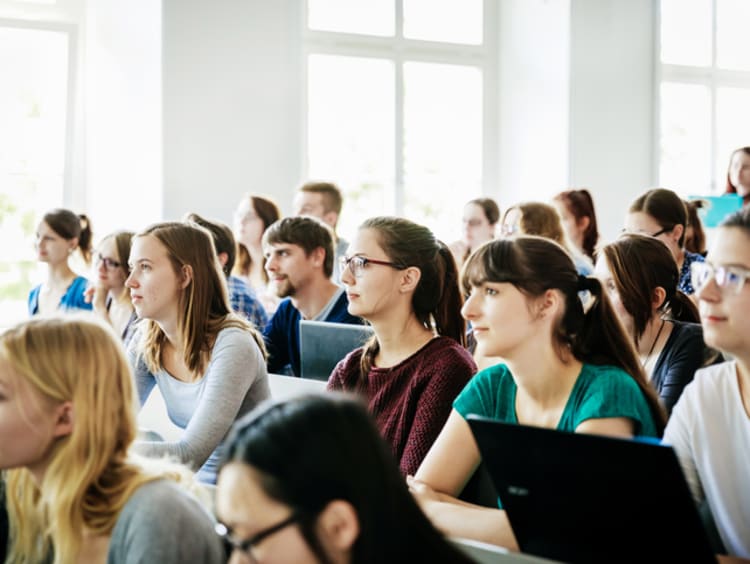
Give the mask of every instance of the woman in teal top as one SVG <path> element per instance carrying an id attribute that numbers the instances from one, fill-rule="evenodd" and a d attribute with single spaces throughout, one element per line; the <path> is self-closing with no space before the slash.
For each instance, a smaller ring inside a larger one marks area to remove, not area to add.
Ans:
<path id="1" fill-rule="evenodd" d="M 407 478 L 413 494 L 437 527 L 450 536 L 474 539 L 518 550 L 518 546 L 504 511 L 470 504 L 456 499 L 482 460 L 466 418 L 469 412 L 510 422 L 569 431 L 625 437 L 662 435 L 666 417 L 654 391 L 648 384 L 630 339 L 625 333 L 599 281 L 578 275 L 571 257 L 556 242 L 537 237 L 525 236 L 492 241 L 477 249 L 464 266 L 463 285 L 469 295 L 461 313 L 472 325 L 479 355 L 503 358 L 503 363 L 478 372 L 454 402 L 454 410 L 414 478 Z M 587 295 L 586 311 L 579 296 Z"/>

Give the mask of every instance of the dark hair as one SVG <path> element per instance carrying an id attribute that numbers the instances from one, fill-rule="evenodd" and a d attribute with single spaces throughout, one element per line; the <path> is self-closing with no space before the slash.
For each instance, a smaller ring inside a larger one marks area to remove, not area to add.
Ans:
<path id="1" fill-rule="evenodd" d="M 185 217 L 185 221 L 194 223 L 208 230 L 213 239 L 217 256 L 222 253 L 227 254 L 227 260 L 222 269 L 226 277 L 229 276 L 235 263 L 237 248 L 234 236 L 231 230 L 227 225 L 220 222 L 210 221 L 195 213 L 190 213 Z"/>
<path id="2" fill-rule="evenodd" d="M 354 506 L 361 530 L 352 548 L 352 564 L 413 561 L 440 562 L 469 562 L 467 558 L 445 540 L 424 515 L 409 492 L 390 449 L 380 434 L 365 407 L 358 401 L 336 393 L 322 395 L 301 396 L 279 402 L 264 403 L 235 424 L 227 440 L 227 451 L 222 466 L 232 462 L 245 463 L 260 475 L 261 487 L 269 497 L 289 506 L 299 516 L 299 530 L 321 563 L 329 560 L 315 532 L 316 518 L 332 500 L 344 500 Z"/>
<path id="3" fill-rule="evenodd" d="M 479 206 L 482 210 L 490 225 L 494 225 L 500 220 L 500 210 L 498 204 L 491 198 L 482 197 L 484 198 L 476 198 L 469 201 L 467 205 L 471 204 Z"/>
<path id="4" fill-rule="evenodd" d="M 558 289 L 565 297 L 565 309 L 554 330 L 553 339 L 558 354 L 562 359 L 565 350 L 569 350 L 578 361 L 598 365 L 612 365 L 622 369 L 633 377 L 646 398 L 660 434 L 665 424 L 665 415 L 654 390 L 647 381 L 632 342 L 625 332 L 600 282 L 595 278 L 579 276 L 570 255 L 558 244 L 548 239 L 534 236 L 521 236 L 490 241 L 473 253 L 463 270 L 462 283 L 466 292 L 486 282 L 504 282 L 513 284 L 519 291 L 530 297 L 540 297 L 549 289 Z M 585 312 L 579 294 L 586 289 L 591 295 Z"/>
<path id="5" fill-rule="evenodd" d="M 671 190 L 660 188 L 655 188 L 646 192 L 633 201 L 629 209 L 629 213 L 642 212 L 650 216 L 664 229 L 670 230 L 679 225 L 683 225 L 683 232 L 678 242 L 679 247 L 683 247 L 685 238 L 685 234 L 684 230 L 687 224 L 687 210 L 684 202 L 676 193 Z"/>
<path id="6" fill-rule="evenodd" d="M 88 217 L 83 214 L 78 215 L 68 209 L 56 208 L 46 213 L 42 219 L 55 233 L 66 240 L 70 240 L 76 238 L 78 241 L 78 249 L 87 265 L 91 263 L 92 253 L 92 235 L 91 223 Z"/>
<path id="7" fill-rule="evenodd" d="M 264 231 L 272 224 L 281 218 L 281 213 L 277 204 L 270 199 L 259 196 L 252 196 L 248 196 L 252 208 L 263 223 Z M 243 276 L 249 276 L 252 265 L 252 258 L 248 250 L 243 243 L 237 242 L 236 247 L 236 269 L 237 273 Z M 265 270 L 265 259 L 261 259 L 263 260 L 261 271 L 263 279 L 268 283 L 268 276 Z"/>
<path id="8" fill-rule="evenodd" d="M 729 171 L 729 167 L 730 169 L 732 160 L 737 153 L 742 152 L 749 156 L 750 156 L 750 146 L 745 146 L 735 150 L 731 153 L 729 162 L 728 166 L 726 186 L 725 193 L 730 194 L 736 194 L 738 189 L 732 184 Z M 743 199 L 747 201 L 750 195 L 746 195 Z"/>
<path id="9" fill-rule="evenodd" d="M 745 230 L 746 235 L 750 236 L 750 207 L 743 207 L 743 208 L 729 215 L 720 222 L 719 227 L 726 228 L 739 228 Z"/>
<path id="10" fill-rule="evenodd" d="M 343 199 L 341 191 L 336 184 L 329 182 L 323 182 L 313 181 L 304 184 L 299 189 L 300 192 L 304 192 L 321 194 L 323 206 L 326 213 L 332 211 L 340 214 L 342 209 Z"/>
<path id="11" fill-rule="evenodd" d="M 593 260 L 595 257 L 596 246 L 599 239 L 599 235 L 597 221 L 592 197 L 589 191 L 584 188 L 563 191 L 556 195 L 554 199 L 563 203 L 567 209 L 575 218 L 577 222 L 584 218 L 589 218 L 589 223 L 583 234 L 583 252 Z"/>
<path id="12" fill-rule="evenodd" d="M 111 238 L 114 242 L 117 254 L 117 259 L 127 278 L 129 276 L 131 271 L 129 263 L 129 259 L 134 233 L 129 231 L 118 231 L 105 236 L 99 243 Z"/>
<path id="13" fill-rule="evenodd" d="M 419 268 L 421 273 L 420 279 L 412 297 L 412 307 L 417 318 L 425 327 L 465 345 L 465 322 L 460 313 L 463 301 L 459 284 L 459 276 L 455 261 L 449 248 L 442 242 L 426 227 L 403 218 L 388 216 L 381 216 L 368 219 L 360 225 L 359 230 L 370 229 L 376 232 L 379 245 L 391 261 L 405 267 L 413 266 Z M 364 346 L 361 363 L 361 371 L 363 376 L 369 373 L 374 359 L 379 350 L 378 338 L 374 337 Z"/>
<path id="14" fill-rule="evenodd" d="M 601 251 L 606 260 L 618 293 L 624 307 L 633 319 L 635 327 L 635 344 L 637 345 L 652 315 L 652 298 L 654 290 L 659 286 L 665 290 L 666 295 L 659 309 L 671 319 L 685 322 L 700 323 L 699 313 L 695 305 L 689 297 L 677 289 L 680 275 L 674 256 L 666 245 L 654 238 L 638 234 L 625 234 L 615 241 L 604 246 Z"/>
<path id="15" fill-rule="evenodd" d="M 307 257 L 315 250 L 321 248 L 325 250 L 324 271 L 325 276 L 330 278 L 333 272 L 334 252 L 334 234 L 331 228 L 319 219 L 308 216 L 301 216 L 297 217 L 286 217 L 272 224 L 265 232 L 263 236 L 263 246 L 272 245 L 281 243 L 294 244 L 304 249 Z"/>
<path id="16" fill-rule="evenodd" d="M 688 200 L 684 201 L 687 211 L 688 222 L 686 228 L 692 228 L 692 235 L 685 238 L 685 249 L 690 252 L 696 253 L 705 256 L 706 252 L 706 238 L 702 222 L 697 211 L 707 205 L 706 200 L 696 199 L 694 200 Z"/>

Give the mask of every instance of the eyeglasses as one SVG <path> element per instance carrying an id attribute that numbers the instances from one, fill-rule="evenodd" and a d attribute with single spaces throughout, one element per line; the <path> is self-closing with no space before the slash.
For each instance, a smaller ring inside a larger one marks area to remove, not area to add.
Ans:
<path id="1" fill-rule="evenodd" d="M 707 285 L 711 279 L 715 280 L 718 287 L 722 290 L 730 293 L 739 294 L 742 290 L 746 281 L 750 278 L 750 269 L 746 269 L 738 266 L 714 266 L 706 262 L 693 262 L 691 265 L 691 279 L 694 290 L 699 291 Z"/>
<path id="2" fill-rule="evenodd" d="M 229 556 L 234 550 L 238 550 L 248 555 L 254 560 L 256 559 L 253 553 L 253 549 L 264 540 L 292 524 L 298 520 L 299 516 L 294 513 L 282 521 L 259 532 L 247 539 L 241 541 L 234 538 L 226 525 L 220 522 L 216 524 L 214 528 L 216 533 L 224 544 L 225 550 Z"/>
<path id="3" fill-rule="evenodd" d="M 665 227 L 654 233 L 649 233 L 645 231 L 641 230 L 634 231 L 630 231 L 626 228 L 622 228 L 621 233 L 626 235 L 629 234 L 641 235 L 653 237 L 657 237 L 665 233 L 669 232 L 673 230 L 675 226 Z"/>
<path id="4" fill-rule="evenodd" d="M 101 254 L 97 253 L 96 258 L 96 265 L 103 263 L 108 270 L 112 270 L 118 268 L 122 266 L 122 264 L 110 258 L 102 256 Z"/>
<path id="5" fill-rule="evenodd" d="M 342 274 L 347 267 L 355 278 L 360 278 L 366 265 L 371 263 L 374 264 L 388 266 L 400 270 L 407 268 L 407 266 L 391 262 L 372 259 L 357 255 L 351 257 L 343 256 L 339 257 L 339 269 Z"/>

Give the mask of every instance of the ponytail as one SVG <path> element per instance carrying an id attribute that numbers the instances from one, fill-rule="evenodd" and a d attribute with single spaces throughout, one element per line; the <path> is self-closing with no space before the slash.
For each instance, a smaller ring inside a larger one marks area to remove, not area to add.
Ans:
<path id="1" fill-rule="evenodd" d="M 93 236 L 90 219 L 84 214 L 79 214 L 79 219 L 81 227 L 80 235 L 78 237 L 78 248 L 86 264 L 90 265 L 92 258 L 92 240 Z"/>

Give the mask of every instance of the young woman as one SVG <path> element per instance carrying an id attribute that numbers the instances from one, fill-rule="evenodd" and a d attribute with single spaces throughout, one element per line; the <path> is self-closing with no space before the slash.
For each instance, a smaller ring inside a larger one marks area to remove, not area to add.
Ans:
<path id="1" fill-rule="evenodd" d="M 730 194 L 736 194 L 742 197 L 745 205 L 750 199 L 750 146 L 739 148 L 732 152 L 728 167 L 725 193 Z"/>
<path id="2" fill-rule="evenodd" d="M 98 246 L 95 259 L 97 279 L 95 284 L 86 289 L 86 301 L 92 304 L 95 313 L 112 325 L 116 332 L 125 342 L 131 336 L 137 316 L 131 301 L 129 290 L 125 285 L 125 281 L 131 273 L 128 264 L 133 233 L 126 231 L 121 231 L 109 235 L 102 239 Z"/>
<path id="3" fill-rule="evenodd" d="M 706 239 L 702 221 L 699 215 L 698 211 L 708 204 L 705 200 L 697 199 L 692 200 L 684 200 L 687 211 L 687 223 L 685 235 L 685 250 L 689 252 L 701 255 L 705 258 L 707 254 Z"/>
<path id="4" fill-rule="evenodd" d="M 180 466 L 141 459 L 129 451 L 137 432 L 132 375 L 118 338 L 110 327 L 92 317 L 85 319 L 35 318 L 6 331 L 0 338 L 0 460 L 0 468 L 5 470 L 6 491 L 10 528 L 8 563 L 47 562 L 62 564 L 107 562 L 113 564 L 144 562 L 175 563 L 193 561 L 212 563 L 222 562 L 221 544 L 214 538 L 210 514 L 183 488 L 193 480 L 188 471 Z"/>
<path id="5" fill-rule="evenodd" d="M 233 312 L 229 304 L 226 284 L 210 234 L 196 224 L 174 223 L 155 224 L 134 237 L 130 257 L 131 274 L 126 282 L 137 314 L 142 320 L 127 350 L 134 369 L 141 406 L 155 385 L 159 387 L 172 422 L 185 430 L 181 440 L 174 442 L 138 442 L 137 446 L 140 452 L 150 456 L 170 455 L 198 470 L 199 480 L 210 483 L 215 482 L 220 445 L 233 422 L 270 395 L 262 340 L 251 324 Z"/>
<path id="6" fill-rule="evenodd" d="M 608 293 L 618 317 L 633 341 L 645 373 L 669 414 L 687 384 L 692 380 L 697 369 L 715 360 L 719 355 L 705 346 L 698 311 L 691 299 L 677 289 L 678 272 L 674 257 L 663 243 L 649 236 L 627 234 L 602 248 L 596 266 L 596 275 Z"/>
<path id="7" fill-rule="evenodd" d="M 714 235 L 708 255 L 709 262 L 693 264 L 693 283 L 696 290 L 706 343 L 730 356 L 733 360 L 699 370 L 694 380 L 686 387 L 671 416 L 664 435 L 664 442 L 674 447 L 697 504 L 707 502 L 723 545 L 729 555 L 750 559 L 750 481 L 748 475 L 750 444 L 750 286 L 750 210 L 746 207 L 723 221 Z"/>
<path id="8" fill-rule="evenodd" d="M 684 247 L 687 221 L 687 210 L 683 201 L 677 194 L 670 190 L 658 188 L 647 191 L 636 199 L 631 205 L 625 220 L 624 231 L 650 236 L 658 239 L 668 246 L 675 259 L 680 273 L 678 289 L 689 296 L 694 292 L 690 279 L 690 265 L 694 262 L 701 262 L 705 259 L 700 255 L 686 251 Z"/>
<path id="9" fill-rule="evenodd" d="M 399 562 L 469 563 L 468 559 L 442 537 L 423 514 L 409 494 L 387 445 L 380 436 L 365 408 L 358 402 L 332 394 L 305 396 L 261 408 L 236 424 L 228 441 L 228 452 L 219 475 L 216 500 L 217 512 L 221 522 L 218 526 L 231 553 L 230 563 L 292 562 L 299 564 L 334 562 L 357 564 Z"/>
<path id="10" fill-rule="evenodd" d="M 599 235 L 593 199 L 588 189 L 572 189 L 561 192 L 554 197 L 553 201 L 561 217 L 563 226 L 570 240 L 578 250 L 587 256 L 590 260 L 594 261 Z"/>
<path id="11" fill-rule="evenodd" d="M 84 294 L 88 281 L 74 272 L 69 263 L 69 258 L 75 250 L 79 250 L 85 263 L 91 264 L 91 242 L 92 234 L 89 219 L 84 215 L 77 215 L 68 209 L 54 209 L 44 215 L 37 228 L 36 237 L 37 256 L 39 261 L 47 263 L 48 267 L 47 280 L 30 291 L 28 302 L 28 307 L 30 315 L 41 314 L 50 314 L 60 310 L 89 310 L 93 307 L 85 301 Z"/>
<path id="12" fill-rule="evenodd" d="M 560 215 L 553 206 L 540 202 L 526 202 L 508 208 L 504 214 L 501 228 L 504 236 L 521 235 L 534 235 L 550 239 L 565 248 L 571 256 L 579 274 L 587 276 L 593 273 L 593 264 L 589 258 L 583 254 L 572 244 L 563 227 Z"/>
<path id="13" fill-rule="evenodd" d="M 404 475 L 415 472 L 448 417 L 453 400 L 476 370 L 472 357 L 464 347 L 464 322 L 460 315 L 461 297 L 455 263 L 448 248 L 434 237 L 429 229 L 405 219 L 393 217 L 377 217 L 365 221 L 350 244 L 347 256 L 342 258 L 341 281 L 347 292 L 349 313 L 368 320 L 374 329 L 374 337 L 363 347 L 355 350 L 338 364 L 328 381 L 328 389 L 357 391 L 365 397 L 382 434 L 391 445 Z"/>
<path id="14" fill-rule="evenodd" d="M 463 227 L 463 233 L 461 239 L 451 244 L 450 248 L 459 267 L 465 262 L 471 252 L 483 243 L 495 238 L 495 228 L 500 218 L 500 210 L 496 202 L 490 198 L 477 198 L 468 202 L 464 207 L 462 223 Z"/>
<path id="15" fill-rule="evenodd" d="M 545 238 L 523 236 L 490 242 L 472 254 L 463 272 L 463 283 L 469 295 L 462 311 L 472 323 L 480 351 L 489 356 L 500 356 L 505 362 L 479 372 L 459 395 L 447 423 L 414 478 L 408 478 L 411 489 L 429 517 L 445 534 L 488 542 L 517 549 L 517 544 L 503 510 L 470 505 L 455 499 L 482 460 L 466 418 L 470 412 L 508 422 L 579 432 L 626 437 L 661 435 L 665 416 L 653 389 L 647 383 L 632 346 L 597 279 L 579 276 L 569 255 L 557 244 Z M 591 293 L 585 313 L 578 294 L 583 290 Z"/>

